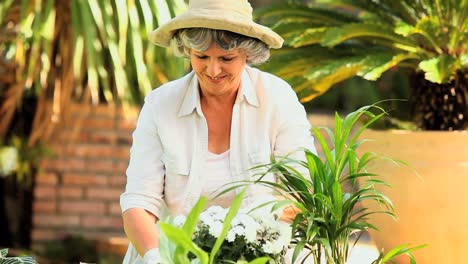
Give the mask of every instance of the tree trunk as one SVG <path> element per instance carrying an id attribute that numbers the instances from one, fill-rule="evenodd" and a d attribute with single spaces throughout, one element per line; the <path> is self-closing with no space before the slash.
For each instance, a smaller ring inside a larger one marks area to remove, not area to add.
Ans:
<path id="1" fill-rule="evenodd" d="M 431 82 L 425 79 L 422 72 L 413 74 L 411 78 L 412 98 L 411 97 L 413 115 L 418 127 L 424 130 L 464 130 L 468 128 L 468 70 L 460 71 L 451 79 L 449 83 L 439 84 Z"/>
<path id="2" fill-rule="evenodd" d="M 6 180 L 7 178 L 0 177 L 0 235 L 0 248 L 6 247 L 10 247 L 12 245 L 12 241 L 11 236 L 10 227 L 8 219 L 8 214 L 6 206 Z"/>

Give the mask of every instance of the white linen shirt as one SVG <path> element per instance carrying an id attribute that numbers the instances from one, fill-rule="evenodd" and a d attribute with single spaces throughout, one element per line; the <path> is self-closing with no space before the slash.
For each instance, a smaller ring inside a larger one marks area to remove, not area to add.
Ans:
<path id="1" fill-rule="evenodd" d="M 163 210 L 166 205 L 172 215 L 187 214 L 200 197 L 204 173 L 204 166 L 208 151 L 208 127 L 201 108 L 197 76 L 192 72 L 181 78 L 165 84 L 149 93 L 141 110 L 133 136 L 133 144 L 130 151 L 130 159 L 127 171 L 127 183 L 125 192 L 121 196 L 120 201 L 122 212 L 132 208 L 143 208 L 159 218 L 164 217 Z M 291 87 L 283 80 L 271 74 L 246 66 L 242 74 L 241 83 L 233 109 L 230 142 L 230 170 L 234 180 L 252 180 L 255 172 L 249 169 L 257 165 L 268 163 L 271 155 L 285 155 L 301 147 L 305 147 L 316 152 L 305 111 Z M 248 204 L 258 197 L 271 191 L 261 185 L 254 185 L 249 187 L 244 200 Z M 270 175 L 269 180 L 276 180 Z"/>

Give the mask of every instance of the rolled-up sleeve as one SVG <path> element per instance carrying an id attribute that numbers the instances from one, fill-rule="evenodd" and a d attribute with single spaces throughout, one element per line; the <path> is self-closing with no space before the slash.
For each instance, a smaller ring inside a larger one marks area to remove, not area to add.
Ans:
<path id="1" fill-rule="evenodd" d="M 137 122 L 136 128 L 133 133 L 133 143 L 130 150 L 130 158 L 129 165 L 126 172 L 127 178 L 127 182 L 125 191 L 120 197 L 120 203 L 122 212 L 132 208 L 143 208 L 159 218 L 161 209 L 164 203 L 163 199 L 164 181 L 165 170 L 161 158 L 163 151 L 157 127 L 157 119 L 155 115 L 155 105 L 150 94 L 146 97 Z"/>

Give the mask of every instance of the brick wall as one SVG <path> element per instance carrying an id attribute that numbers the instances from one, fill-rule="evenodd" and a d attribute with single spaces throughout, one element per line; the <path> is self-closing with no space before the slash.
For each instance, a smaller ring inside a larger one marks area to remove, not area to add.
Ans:
<path id="1" fill-rule="evenodd" d="M 36 179 L 36 185 L 34 193 L 32 243 L 34 248 L 39 249 L 43 247 L 47 241 L 60 239 L 68 235 L 82 235 L 91 239 L 104 239 L 124 236 L 119 201 L 119 196 L 125 188 L 125 171 L 128 163 L 131 134 L 136 123 L 137 109 L 126 109 L 103 105 L 91 107 L 87 106 L 73 105 L 68 109 L 67 120 L 64 125 L 57 129 L 53 141 L 50 146 L 57 156 L 47 158 L 42 161 L 39 174 Z"/>

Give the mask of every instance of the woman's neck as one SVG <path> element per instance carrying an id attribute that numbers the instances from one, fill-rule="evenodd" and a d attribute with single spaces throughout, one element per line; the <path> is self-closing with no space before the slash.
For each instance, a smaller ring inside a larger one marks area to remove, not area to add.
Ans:
<path id="1" fill-rule="evenodd" d="M 215 109 L 224 108 L 232 108 L 235 102 L 237 97 L 238 89 L 229 94 L 224 94 L 220 96 L 206 95 L 205 96 L 200 88 L 200 98 L 202 107 L 215 108 Z"/>

